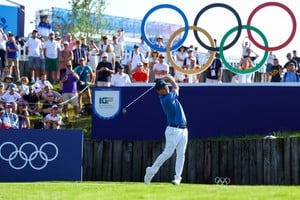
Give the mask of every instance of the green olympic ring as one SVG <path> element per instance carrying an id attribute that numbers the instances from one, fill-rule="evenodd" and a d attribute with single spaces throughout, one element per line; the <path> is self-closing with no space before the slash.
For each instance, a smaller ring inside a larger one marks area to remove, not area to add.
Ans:
<path id="1" fill-rule="evenodd" d="M 264 65 L 268 57 L 268 52 L 266 49 L 262 60 L 258 63 L 257 63 L 255 67 L 246 70 L 242 70 L 234 67 L 229 64 L 226 60 L 224 56 L 224 45 L 226 40 L 229 36 L 231 34 L 235 31 L 237 31 L 239 27 L 237 26 L 228 31 L 223 37 L 220 43 L 220 58 L 226 67 L 231 71 L 238 74 L 247 74 L 252 73 L 256 71 L 263 65 Z M 260 30 L 255 27 L 248 25 L 242 25 L 242 29 L 249 29 L 256 32 L 260 35 L 263 40 L 265 47 L 268 47 L 268 42 L 266 37 Z"/>

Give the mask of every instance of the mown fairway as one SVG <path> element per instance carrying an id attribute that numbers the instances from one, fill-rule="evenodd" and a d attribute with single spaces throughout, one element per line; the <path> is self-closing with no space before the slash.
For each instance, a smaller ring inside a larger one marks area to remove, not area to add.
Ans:
<path id="1" fill-rule="evenodd" d="M 230 186 L 221 185 L 182 184 L 177 186 L 166 183 L 153 183 L 149 185 L 145 185 L 144 183 L 129 183 L 125 182 L 121 183 L 117 182 L 35 182 L 33 183 L 0 183 L 0 199 L 7 200 L 27 199 L 30 200 L 42 200 L 46 199 L 53 200 L 61 199 L 62 200 L 75 199 L 90 200 L 95 199 L 108 200 L 126 200 L 130 199 L 157 200 L 197 200 L 202 199 L 213 200 L 217 199 L 240 200 L 248 199 L 251 200 L 264 200 L 268 199 L 277 200 L 290 200 L 299 199 L 300 193 L 300 186 L 241 186 L 229 185 Z"/>

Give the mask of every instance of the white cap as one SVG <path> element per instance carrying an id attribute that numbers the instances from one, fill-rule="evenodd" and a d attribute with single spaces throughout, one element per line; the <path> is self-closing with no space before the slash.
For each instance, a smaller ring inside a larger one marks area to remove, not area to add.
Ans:
<path id="1" fill-rule="evenodd" d="M 108 54 L 107 53 L 103 53 L 101 57 L 108 57 Z"/>

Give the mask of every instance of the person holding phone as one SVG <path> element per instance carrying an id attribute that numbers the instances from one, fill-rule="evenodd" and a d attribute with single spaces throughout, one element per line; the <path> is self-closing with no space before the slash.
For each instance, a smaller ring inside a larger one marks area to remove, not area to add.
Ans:
<path id="1" fill-rule="evenodd" d="M 73 71 L 72 66 L 70 61 L 69 65 L 67 65 L 65 73 L 61 74 L 62 93 L 63 103 L 63 110 L 64 118 L 66 121 L 69 117 L 68 112 L 68 106 L 69 102 L 73 107 L 74 111 L 74 116 L 76 119 L 79 118 L 78 111 L 78 100 L 77 95 L 78 97 L 77 90 L 77 82 L 79 79 L 79 75 L 75 72 Z"/>

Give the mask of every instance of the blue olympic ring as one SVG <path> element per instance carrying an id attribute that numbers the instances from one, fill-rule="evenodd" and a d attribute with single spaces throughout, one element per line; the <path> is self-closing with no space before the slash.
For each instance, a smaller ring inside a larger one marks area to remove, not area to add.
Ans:
<path id="1" fill-rule="evenodd" d="M 172 9 L 178 12 L 182 17 L 184 21 L 185 26 L 184 30 L 184 34 L 182 38 L 174 45 L 171 47 L 171 51 L 178 49 L 184 42 L 188 36 L 189 26 L 187 17 L 185 15 L 182 10 L 181 10 L 177 7 L 173 5 L 167 4 L 160 4 L 162 5 L 158 5 L 149 10 L 144 17 L 141 24 L 141 33 L 144 38 L 144 40 L 149 47 L 154 50 L 156 50 L 162 52 L 166 52 L 166 48 L 164 48 L 156 46 L 150 41 L 148 39 L 146 36 L 145 25 L 146 25 L 146 21 L 151 14 L 155 11 L 162 8 L 167 8 Z"/>
<path id="2" fill-rule="evenodd" d="M 230 6 L 226 4 L 220 3 L 215 3 L 207 6 L 200 10 L 198 14 L 196 15 L 193 26 L 197 26 L 200 16 L 205 12 L 211 8 L 217 7 L 221 7 L 227 9 L 233 13 L 237 20 L 238 24 L 238 30 L 236 35 L 232 42 L 230 43 L 226 46 L 224 46 L 223 50 L 226 50 L 232 47 L 238 40 L 241 34 L 242 30 L 242 24 L 241 19 L 238 13 L 235 9 Z M 219 51 L 220 49 L 220 47 L 211 47 L 206 45 L 200 38 L 197 31 L 194 30 L 194 35 L 199 44 L 204 48 L 211 51 Z"/>

